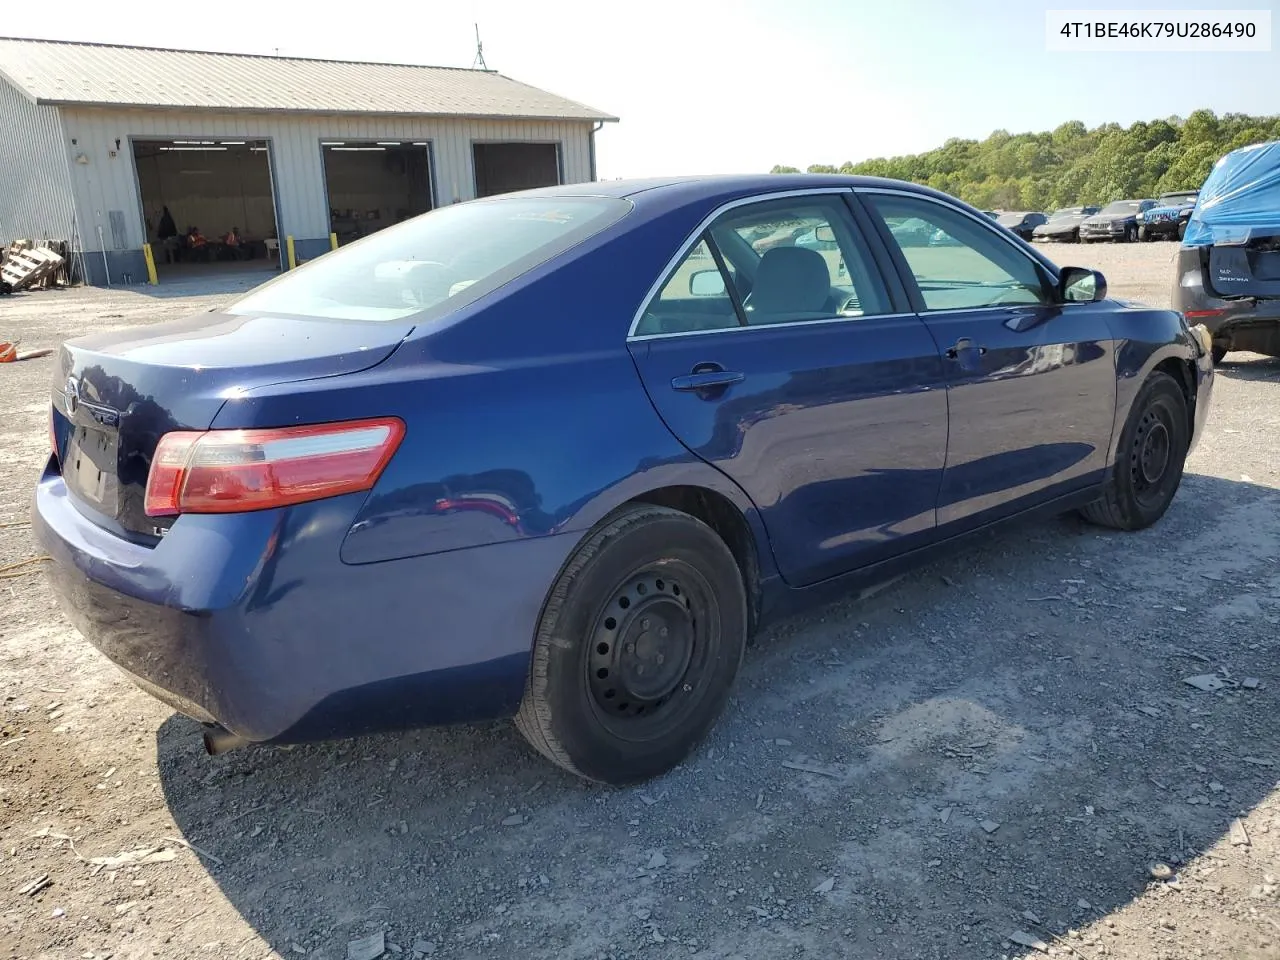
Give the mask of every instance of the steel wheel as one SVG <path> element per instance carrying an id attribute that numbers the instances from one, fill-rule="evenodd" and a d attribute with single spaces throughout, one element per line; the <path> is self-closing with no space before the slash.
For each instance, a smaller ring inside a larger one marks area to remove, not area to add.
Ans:
<path id="1" fill-rule="evenodd" d="M 1155 372 L 1150 376 L 1134 400 L 1117 448 L 1115 468 L 1101 498 L 1080 510 L 1085 518 L 1100 525 L 1127 530 L 1142 529 L 1156 522 L 1166 511 L 1178 490 L 1190 441 L 1189 400 L 1178 381 L 1165 372 Z"/>
<path id="2" fill-rule="evenodd" d="M 736 559 L 718 534 L 697 518 L 671 509 L 645 504 L 624 506 L 584 540 L 559 576 L 548 597 L 534 643 L 529 680 L 515 723 L 536 750 L 566 769 L 588 779 L 615 784 L 644 780 L 673 768 L 705 736 L 724 707 L 745 650 L 748 624 L 745 586 Z"/>
<path id="3" fill-rule="evenodd" d="M 695 569 L 679 562 L 643 569 L 618 588 L 597 619 L 588 648 L 586 675 L 594 709 L 602 724 L 618 737 L 629 740 L 648 739 L 680 726 L 704 683 L 707 664 L 714 661 L 714 648 L 718 642 L 718 613 L 709 601 L 709 584 Z"/>

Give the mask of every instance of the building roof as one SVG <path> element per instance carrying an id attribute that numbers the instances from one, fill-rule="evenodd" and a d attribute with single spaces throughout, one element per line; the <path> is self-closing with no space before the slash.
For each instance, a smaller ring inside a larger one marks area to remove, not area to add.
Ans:
<path id="1" fill-rule="evenodd" d="M 331 114 L 365 114 L 601 121 L 618 119 L 590 107 L 485 70 L 217 53 L 0 37 L 0 75 L 38 104 L 191 109 L 225 111 L 289 111 Z"/>

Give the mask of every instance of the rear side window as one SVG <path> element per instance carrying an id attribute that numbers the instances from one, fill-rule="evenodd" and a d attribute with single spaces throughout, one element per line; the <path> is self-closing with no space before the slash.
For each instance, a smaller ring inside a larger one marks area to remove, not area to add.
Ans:
<path id="1" fill-rule="evenodd" d="M 438 317 L 480 297 L 617 222 L 632 208 L 628 201 L 614 198 L 508 197 L 447 206 L 382 231 L 327 254 L 256 289 L 230 305 L 229 314 L 267 314 L 372 321 L 392 321 L 413 317 L 420 322 Z"/>
<path id="2" fill-rule="evenodd" d="M 641 336 L 699 332 L 743 326 L 767 326 L 842 318 L 853 319 L 890 312 L 889 299 L 843 198 L 833 195 L 810 195 L 766 200 L 733 207 L 716 219 L 667 279 L 642 314 L 633 335 Z"/>

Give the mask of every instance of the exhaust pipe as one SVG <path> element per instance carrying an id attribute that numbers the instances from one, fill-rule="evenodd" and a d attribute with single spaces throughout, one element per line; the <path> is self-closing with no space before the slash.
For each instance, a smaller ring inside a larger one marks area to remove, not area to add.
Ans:
<path id="1" fill-rule="evenodd" d="M 250 742 L 247 739 L 236 734 L 219 725 L 207 725 L 203 737 L 203 742 L 207 753 L 212 756 L 221 754 L 245 745 Z"/>

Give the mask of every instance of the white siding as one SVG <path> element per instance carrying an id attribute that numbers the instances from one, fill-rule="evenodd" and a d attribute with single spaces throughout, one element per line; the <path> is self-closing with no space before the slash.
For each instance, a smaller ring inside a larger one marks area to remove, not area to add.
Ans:
<path id="1" fill-rule="evenodd" d="M 71 152 L 84 152 L 90 163 L 70 165 L 86 250 L 98 250 L 97 227 L 101 225 L 107 249 L 113 249 L 109 211 L 123 211 L 128 232 L 126 248 L 139 249 L 143 242 L 143 223 L 130 139 L 258 139 L 270 141 L 273 178 L 279 207 L 280 235 L 304 239 L 326 238 L 329 232 L 328 209 L 320 141 L 325 140 L 373 140 L 428 141 L 432 144 L 435 203 L 441 205 L 474 197 L 472 142 L 510 140 L 560 143 L 562 175 L 566 183 L 591 181 L 590 156 L 591 122 L 508 121 L 313 115 L 282 113 L 197 113 L 156 110 L 116 110 L 64 107 L 61 112 L 66 137 L 78 140 Z"/>
<path id="2" fill-rule="evenodd" d="M 72 203 L 65 148 L 56 108 L 37 105 L 0 77 L 0 244 L 16 239 L 72 239 Z"/>

